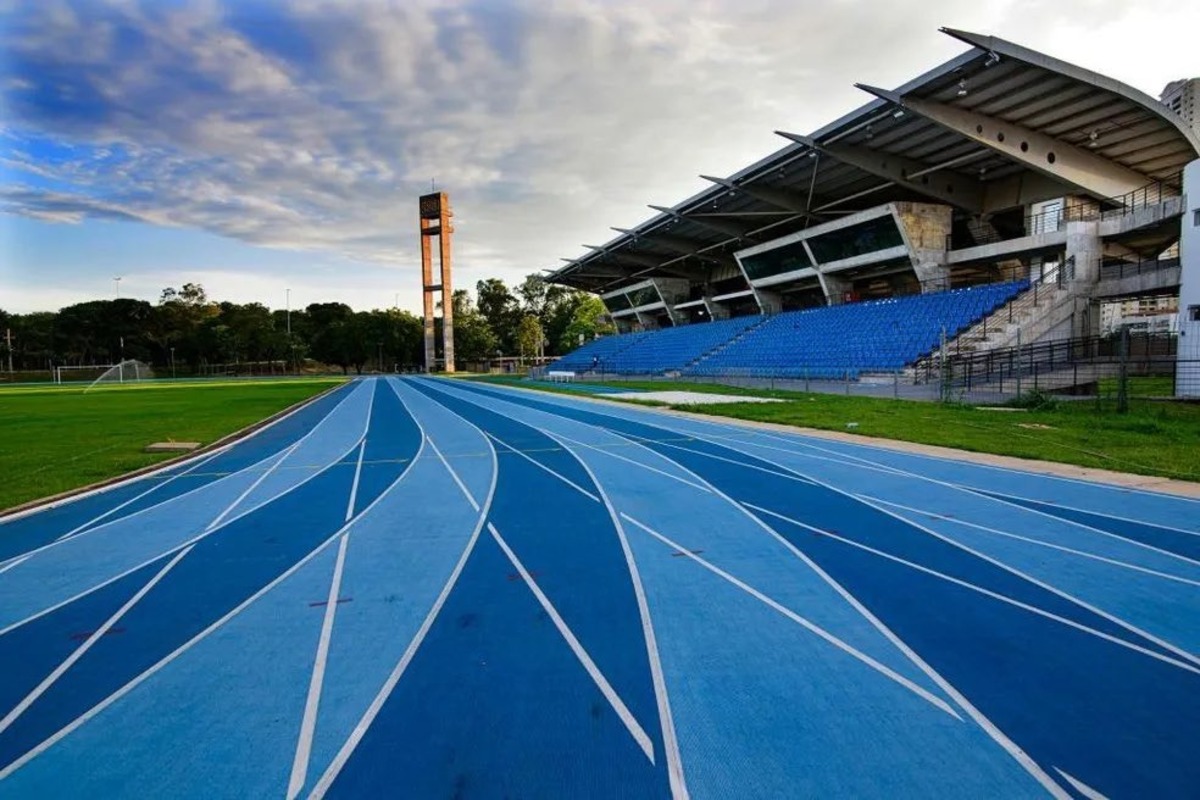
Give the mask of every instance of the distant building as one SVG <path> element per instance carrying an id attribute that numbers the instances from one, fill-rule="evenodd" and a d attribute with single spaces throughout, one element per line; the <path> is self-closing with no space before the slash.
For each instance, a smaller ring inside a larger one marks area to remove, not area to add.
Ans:
<path id="1" fill-rule="evenodd" d="M 1200 78 L 1193 78 L 1174 81 L 1167 85 L 1160 96 L 1161 102 L 1185 120 L 1195 131 L 1200 132 Z"/>
<path id="2" fill-rule="evenodd" d="M 1110 334 L 1127 327 L 1136 332 L 1161 333 L 1175 332 L 1177 328 L 1179 301 L 1178 296 L 1159 296 L 1128 299 L 1113 303 L 1106 303 L 1101 306 L 1101 334 Z"/>

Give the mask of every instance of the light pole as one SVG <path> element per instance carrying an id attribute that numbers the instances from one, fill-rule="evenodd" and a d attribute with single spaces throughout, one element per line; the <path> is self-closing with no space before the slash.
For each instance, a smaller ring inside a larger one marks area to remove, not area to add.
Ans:
<path id="1" fill-rule="evenodd" d="M 286 304 L 286 329 L 289 357 L 289 362 L 294 362 L 294 348 L 292 344 L 290 318 L 290 288 L 285 289 L 286 295 L 285 306 Z"/>
<path id="2" fill-rule="evenodd" d="M 176 378 L 175 355 L 175 347 L 172 346 L 170 349 L 170 362 L 172 374 L 172 378 L 175 379 Z"/>
<path id="3" fill-rule="evenodd" d="M 115 296 L 118 300 L 120 296 L 120 283 L 122 279 L 122 276 L 114 276 L 115 292 Z"/>

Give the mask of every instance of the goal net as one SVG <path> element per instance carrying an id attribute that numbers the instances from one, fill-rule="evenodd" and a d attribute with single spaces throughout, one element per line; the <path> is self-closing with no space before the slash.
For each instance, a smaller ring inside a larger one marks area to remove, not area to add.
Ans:
<path id="1" fill-rule="evenodd" d="M 107 368 L 91 382 L 85 391 L 101 386 L 117 384 L 137 383 L 153 379 L 155 375 L 147 363 L 132 359 L 123 361 Z"/>

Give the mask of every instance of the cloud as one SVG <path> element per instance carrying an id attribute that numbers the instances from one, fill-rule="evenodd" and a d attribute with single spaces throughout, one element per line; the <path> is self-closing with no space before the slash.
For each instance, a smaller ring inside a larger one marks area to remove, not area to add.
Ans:
<path id="1" fill-rule="evenodd" d="M 972 5 L 969 21 L 953 0 L 929 0 L 916 9 L 907 3 L 656 0 L 652 3 L 607 0 L 435 2 L 403 0 L 188 3 L 44 0 L 8 11 L 0 21 L 0 94 L 8 137 L 1 143 L 6 169 L 29 179 L 0 193 L 0 212 L 66 222 L 107 218 L 197 228 L 251 244 L 330 254 L 379 265 L 410 266 L 416 261 L 415 198 L 434 180 L 450 192 L 455 206 L 459 263 L 512 278 L 580 252 L 579 242 L 607 238 L 607 225 L 633 225 L 646 217 L 645 203 L 673 203 L 703 186 L 696 173 L 728 173 L 778 147 L 772 129 L 811 130 L 864 101 L 853 81 L 895 85 L 963 49 L 935 29 L 947 23 L 1021 39 L 1021 31 L 1063 43 L 1062 29 L 1083 40 L 1089 28 L 1106 34 L 1133 13 L 1131 4 L 1092 0 L 1065 0 L 1044 13 L 1028 3 L 987 0 Z M 1168 14 L 1171 6 L 1148 4 L 1138 14 Z"/>

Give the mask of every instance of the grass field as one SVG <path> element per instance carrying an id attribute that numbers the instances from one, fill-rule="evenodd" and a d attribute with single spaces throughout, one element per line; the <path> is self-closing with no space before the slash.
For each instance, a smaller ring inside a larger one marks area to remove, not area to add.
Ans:
<path id="1" fill-rule="evenodd" d="M 999 411 L 972 406 L 861 397 L 747 389 L 716 384 L 622 381 L 611 385 L 637 391 L 683 390 L 714 393 L 776 397 L 785 402 L 769 404 L 732 403 L 689 407 L 697 413 L 829 430 L 848 431 L 858 434 L 1019 457 L 1190 480 L 1200 481 L 1200 404 L 1132 400 L 1129 414 L 1116 414 L 1112 402 L 1089 400 L 1061 402 L 1051 409 Z M 533 385 L 509 377 L 486 377 L 477 380 L 597 397 L 594 391 L 575 390 L 566 384 L 559 386 Z M 604 395 L 605 399 L 620 400 L 620 394 Z"/>
<path id="2" fill-rule="evenodd" d="M 101 388 L 84 393 L 81 387 L 7 387 L 0 389 L 0 466 L 0 509 L 102 480 L 171 458 L 170 454 L 148 454 L 141 451 L 147 444 L 165 440 L 211 442 L 328 388 L 340 379 L 243 381 L 210 384 L 172 383 Z"/>

